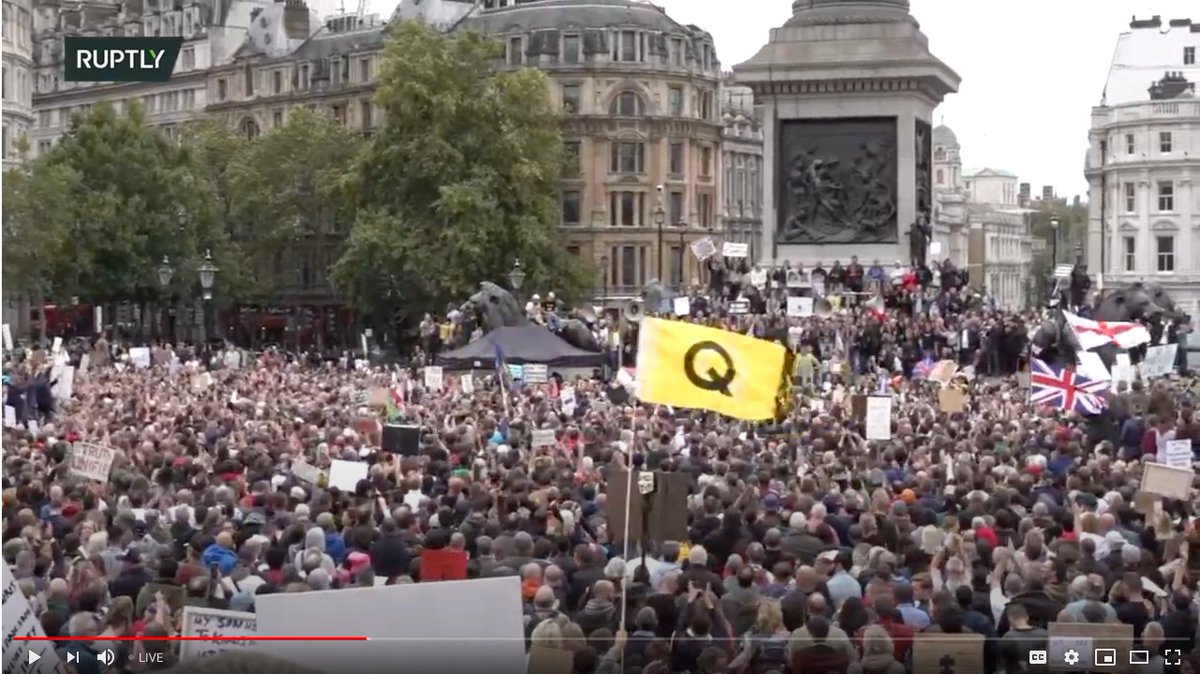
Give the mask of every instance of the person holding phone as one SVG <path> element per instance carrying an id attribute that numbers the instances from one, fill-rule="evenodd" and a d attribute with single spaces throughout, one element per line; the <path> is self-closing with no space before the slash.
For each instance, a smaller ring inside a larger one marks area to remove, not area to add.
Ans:
<path id="1" fill-rule="evenodd" d="M 733 658 L 733 635 L 730 625 L 718 607 L 718 599 L 711 586 L 692 583 L 687 588 L 686 601 L 670 643 L 671 671 L 697 671 L 701 656 L 707 648 L 714 647 L 724 652 L 727 658 Z"/>

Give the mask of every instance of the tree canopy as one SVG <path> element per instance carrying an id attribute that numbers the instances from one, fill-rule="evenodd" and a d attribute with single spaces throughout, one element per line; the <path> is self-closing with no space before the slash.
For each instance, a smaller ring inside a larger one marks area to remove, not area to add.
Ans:
<path id="1" fill-rule="evenodd" d="M 448 37 L 414 22 L 404 22 L 393 28 L 385 50 L 375 102 L 384 110 L 384 124 L 365 149 L 350 183 L 357 200 L 358 216 L 345 251 L 331 275 L 338 288 L 360 305 L 377 304 L 390 288 L 409 310 L 439 309 L 472 294 L 483 280 L 500 282 L 519 258 L 532 287 L 551 288 L 567 297 L 586 286 L 588 278 L 572 265 L 560 246 L 557 181 L 561 173 L 562 146 L 558 112 L 551 100 L 546 75 L 533 69 L 495 70 L 502 46 L 474 32 Z"/>

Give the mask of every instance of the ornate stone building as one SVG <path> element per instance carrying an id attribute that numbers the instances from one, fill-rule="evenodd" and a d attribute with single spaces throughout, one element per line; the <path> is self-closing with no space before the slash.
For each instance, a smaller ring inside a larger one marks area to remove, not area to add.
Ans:
<path id="1" fill-rule="evenodd" d="M 1158 15 L 1147 20 L 1132 20 L 1128 31 L 1120 33 L 1100 105 L 1093 108 L 1085 173 L 1089 183 L 1089 215 L 1087 259 L 1090 272 L 1106 290 L 1140 281 L 1163 285 L 1184 311 L 1200 318 L 1200 101 L 1197 97 L 1197 84 L 1200 80 L 1200 24 L 1184 19 L 1164 22 Z"/>
<path id="2" fill-rule="evenodd" d="M 3 76 L 2 80 L 3 120 L 2 156 L 4 170 L 10 169 L 16 159 L 16 146 L 20 138 L 27 135 L 33 126 L 33 103 L 34 73 L 32 56 L 33 44 L 33 17 L 31 0 L 3 0 Z"/>
<path id="3" fill-rule="evenodd" d="M 35 45 L 36 87 L 33 99 L 36 116 L 33 143 L 35 152 L 46 152 L 69 128 L 72 114 L 84 112 L 102 100 L 122 110 L 133 100 L 140 100 L 151 124 L 158 126 L 169 135 L 175 134 L 181 124 L 204 113 L 207 102 L 208 81 L 205 74 L 209 68 L 229 62 L 241 46 L 254 16 L 274 5 L 270 0 L 179 0 L 169 3 L 162 0 L 133 0 L 125 2 L 52 0 L 38 4 L 35 22 Z M 181 36 L 185 39 L 171 79 L 163 83 L 94 83 L 64 82 L 62 76 L 63 38 L 68 35 L 99 36 Z"/>
<path id="4" fill-rule="evenodd" d="M 472 29 L 498 38 L 506 47 L 503 68 L 536 67 L 550 75 L 553 96 L 565 112 L 564 138 L 574 163 L 561 182 L 561 224 L 566 233 L 566 252 L 597 268 L 597 297 L 615 301 L 640 294 L 641 285 L 656 277 L 673 286 L 701 278 L 701 266 L 690 252 L 690 242 L 709 234 L 719 239 L 722 224 L 720 211 L 722 126 L 719 102 L 720 65 L 710 35 L 696 27 L 679 25 L 657 6 L 632 0 L 485 0 L 463 19 L 453 23 L 454 29 Z M 444 17 L 446 4 L 463 6 L 453 0 L 421 0 L 427 11 Z M 416 0 L 404 0 L 398 14 L 410 11 Z"/>
<path id="5" fill-rule="evenodd" d="M 723 134 L 722 145 L 722 213 L 724 217 L 724 232 L 726 240 L 749 244 L 750 260 L 754 262 L 763 260 L 762 239 L 762 203 L 764 171 L 763 160 L 763 133 L 760 107 L 755 106 L 752 89 L 734 84 L 732 73 L 727 73 L 723 78 L 721 93 Z"/>
<path id="6" fill-rule="evenodd" d="M 966 268 L 968 261 L 968 219 L 967 206 L 968 196 L 963 184 L 960 148 L 956 135 L 950 128 L 942 124 L 933 129 L 934 212 L 931 260 L 949 260 L 958 268 Z"/>
<path id="7" fill-rule="evenodd" d="M 1002 170 L 984 168 L 962 172 L 961 179 L 968 200 L 966 206 L 971 240 L 968 263 L 972 286 L 983 291 L 999 306 L 1010 309 L 1023 308 L 1029 299 L 1028 287 L 1032 250 L 1027 215 L 1020 206 L 1018 180 L 1017 176 Z"/>

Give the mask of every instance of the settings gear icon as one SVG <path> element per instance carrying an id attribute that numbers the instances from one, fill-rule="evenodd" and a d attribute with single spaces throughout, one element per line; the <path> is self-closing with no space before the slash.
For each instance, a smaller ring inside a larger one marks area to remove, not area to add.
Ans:
<path id="1" fill-rule="evenodd" d="M 1077 664 L 1080 660 L 1080 656 L 1078 652 L 1073 649 L 1068 649 L 1064 654 L 1064 660 L 1067 665 L 1073 666 Z"/>

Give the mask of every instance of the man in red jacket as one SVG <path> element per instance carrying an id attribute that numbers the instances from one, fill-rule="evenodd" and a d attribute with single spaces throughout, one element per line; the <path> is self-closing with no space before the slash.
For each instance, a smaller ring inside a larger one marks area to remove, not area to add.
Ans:
<path id="1" fill-rule="evenodd" d="M 439 528 L 430 532 L 426 539 L 424 548 L 420 555 L 419 582 L 426 582 L 448 580 L 465 580 L 467 576 L 467 555 L 464 549 L 465 541 L 462 534 L 456 533 L 452 535 L 445 529 Z"/>

